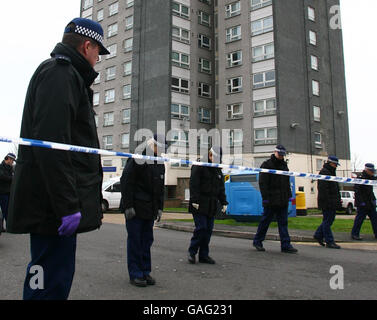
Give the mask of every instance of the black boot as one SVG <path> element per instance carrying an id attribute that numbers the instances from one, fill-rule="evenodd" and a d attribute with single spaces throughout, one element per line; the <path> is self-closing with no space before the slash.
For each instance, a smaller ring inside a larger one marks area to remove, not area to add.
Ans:
<path id="1" fill-rule="evenodd" d="M 253 244 L 253 245 L 256 249 L 256 250 L 260 252 L 264 252 L 265 250 L 265 248 L 261 245 Z"/>
<path id="2" fill-rule="evenodd" d="M 287 248 L 281 249 L 281 252 L 288 253 L 297 253 L 298 251 L 298 250 L 292 247 Z"/>
<path id="3" fill-rule="evenodd" d="M 312 237 L 322 246 L 325 246 L 325 242 L 324 244 L 323 239 L 318 238 L 315 236 Z"/>
<path id="4" fill-rule="evenodd" d="M 194 264 L 196 263 L 196 259 L 195 255 L 194 255 L 190 253 L 188 253 L 188 259 L 189 263 Z"/>
<path id="5" fill-rule="evenodd" d="M 141 278 L 137 278 L 133 279 L 130 279 L 130 283 L 135 286 L 140 287 L 146 287 L 147 285 L 147 281 L 145 279 Z"/>
<path id="6" fill-rule="evenodd" d="M 335 249 L 341 249 L 341 247 L 334 242 L 326 244 L 327 249 L 328 248 Z"/>
<path id="7" fill-rule="evenodd" d="M 199 257 L 199 261 L 200 263 L 215 264 L 215 262 L 211 257 L 207 256 L 208 257 Z"/>
<path id="8" fill-rule="evenodd" d="M 154 285 L 156 284 L 156 280 L 152 277 L 149 275 L 148 275 L 143 278 L 146 280 L 146 284 L 149 285 Z"/>

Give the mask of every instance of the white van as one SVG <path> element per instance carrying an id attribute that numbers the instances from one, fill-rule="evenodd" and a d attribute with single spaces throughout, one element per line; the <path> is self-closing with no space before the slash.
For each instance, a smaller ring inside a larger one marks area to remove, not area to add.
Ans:
<path id="1" fill-rule="evenodd" d="M 102 211 L 105 212 L 110 209 L 118 209 L 120 204 L 121 196 L 120 177 L 115 177 L 103 182 L 102 187 L 102 194 L 103 198 L 102 203 Z"/>

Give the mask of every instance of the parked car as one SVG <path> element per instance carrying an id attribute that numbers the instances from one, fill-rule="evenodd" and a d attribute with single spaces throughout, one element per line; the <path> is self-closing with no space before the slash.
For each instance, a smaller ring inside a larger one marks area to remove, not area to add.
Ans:
<path id="1" fill-rule="evenodd" d="M 340 191 L 341 197 L 342 208 L 344 208 L 347 215 L 348 214 L 352 214 L 353 211 L 355 206 L 355 192 L 353 191 Z"/>
<path id="2" fill-rule="evenodd" d="M 102 203 L 102 211 L 105 212 L 110 209 L 118 209 L 120 204 L 121 196 L 120 177 L 115 177 L 103 182 L 102 187 L 102 194 L 103 198 Z"/>

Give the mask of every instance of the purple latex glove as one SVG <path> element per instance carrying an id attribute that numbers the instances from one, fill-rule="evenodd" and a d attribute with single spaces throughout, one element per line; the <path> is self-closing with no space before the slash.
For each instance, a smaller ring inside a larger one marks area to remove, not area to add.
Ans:
<path id="1" fill-rule="evenodd" d="M 81 219 L 81 211 L 76 213 L 68 216 L 64 216 L 62 219 L 62 223 L 58 230 L 60 236 L 70 236 L 74 234 L 78 227 Z"/>

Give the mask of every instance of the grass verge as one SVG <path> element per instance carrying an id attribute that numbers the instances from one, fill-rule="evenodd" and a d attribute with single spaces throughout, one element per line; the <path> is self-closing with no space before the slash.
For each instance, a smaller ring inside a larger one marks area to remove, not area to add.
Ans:
<path id="1" fill-rule="evenodd" d="M 306 230 L 315 231 L 322 222 L 322 218 L 306 216 L 302 217 L 288 218 L 288 225 L 289 229 Z M 332 226 L 332 232 L 343 232 L 350 233 L 353 226 L 353 220 L 339 219 L 340 220 L 335 220 Z M 226 219 L 224 220 L 216 220 L 214 224 L 221 225 L 244 226 L 250 226 L 257 227 L 259 222 L 238 222 L 233 219 Z M 373 232 L 370 221 L 366 220 L 363 224 L 361 231 L 361 234 L 373 234 Z M 270 226 L 272 228 L 277 228 L 277 222 L 272 222 Z M 185 220 L 173 220 L 176 221 L 180 221 L 193 222 L 192 218 L 189 220 Z"/>

